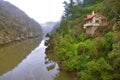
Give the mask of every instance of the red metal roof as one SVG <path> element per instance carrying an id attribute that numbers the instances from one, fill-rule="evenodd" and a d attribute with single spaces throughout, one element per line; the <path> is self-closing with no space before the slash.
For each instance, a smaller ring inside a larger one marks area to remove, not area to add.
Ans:
<path id="1" fill-rule="evenodd" d="M 88 14 L 86 19 L 91 19 L 95 16 L 93 14 L 89 14 L 89 16 Z"/>
<path id="2" fill-rule="evenodd" d="M 105 19 L 107 18 L 102 15 L 98 14 L 88 14 L 85 19 L 85 20 L 89 20 L 93 18 L 95 16 L 99 16 L 100 19 Z"/>

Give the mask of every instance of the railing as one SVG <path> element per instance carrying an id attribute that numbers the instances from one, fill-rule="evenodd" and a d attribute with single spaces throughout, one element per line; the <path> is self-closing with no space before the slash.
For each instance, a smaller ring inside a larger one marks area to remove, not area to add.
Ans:
<path id="1" fill-rule="evenodd" d="M 106 26 L 108 24 L 106 23 L 86 23 L 85 25 L 84 23 L 84 28 L 90 26 Z"/>
<path id="2" fill-rule="evenodd" d="M 87 23 L 83 25 L 85 26 L 83 27 L 92 26 L 100 26 L 100 24 L 98 23 Z"/>

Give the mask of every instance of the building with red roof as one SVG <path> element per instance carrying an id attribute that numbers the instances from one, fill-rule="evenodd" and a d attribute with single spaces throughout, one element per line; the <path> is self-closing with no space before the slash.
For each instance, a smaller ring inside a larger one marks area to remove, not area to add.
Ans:
<path id="1" fill-rule="evenodd" d="M 107 18 L 104 16 L 100 14 L 95 14 L 93 10 L 92 14 L 88 14 L 85 19 L 84 29 L 86 29 L 86 33 L 89 34 L 93 35 L 96 29 L 101 26 L 106 26 L 107 24 Z"/>

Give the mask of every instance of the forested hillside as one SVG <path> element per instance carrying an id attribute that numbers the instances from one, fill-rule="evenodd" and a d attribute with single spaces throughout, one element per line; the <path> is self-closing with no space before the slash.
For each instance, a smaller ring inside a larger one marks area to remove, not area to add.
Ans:
<path id="1" fill-rule="evenodd" d="M 70 2 L 64 2 L 65 8 L 65 12 L 63 15 L 62 20 L 60 26 L 60 28 L 54 33 L 50 36 L 50 40 L 48 42 L 49 44 L 46 53 L 50 59 L 54 60 L 50 57 L 55 57 L 55 61 L 57 61 L 60 67 L 60 70 L 64 70 L 74 74 L 77 79 L 78 80 L 119 80 L 120 78 L 120 31 L 120 7 L 119 9 L 120 1 L 118 0 L 84 0 L 83 4 L 79 3 L 74 3 L 73 0 L 70 0 Z M 84 18 L 85 18 L 87 14 L 91 13 L 93 10 L 98 13 L 102 14 L 107 17 L 108 25 L 104 27 L 100 28 L 97 29 L 93 36 L 89 35 L 85 33 L 85 29 L 83 29 L 83 24 L 85 23 Z M 79 2 L 79 0 L 78 0 L 75 2 Z"/>
<path id="2" fill-rule="evenodd" d="M 5 0 L 0 0 L 0 44 L 8 43 L 13 41 L 22 40 L 20 39 L 25 39 L 33 37 L 39 36 L 43 37 L 42 36 L 41 26 L 34 20 L 29 17 L 22 11 L 18 8 L 8 2 L 4 1 Z"/>

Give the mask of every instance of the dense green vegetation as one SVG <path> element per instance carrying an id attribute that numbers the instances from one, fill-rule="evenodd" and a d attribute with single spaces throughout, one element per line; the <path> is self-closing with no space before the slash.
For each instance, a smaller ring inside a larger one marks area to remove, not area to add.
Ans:
<path id="1" fill-rule="evenodd" d="M 29 37 L 42 36 L 41 34 L 42 32 L 41 33 L 41 28 L 39 24 L 35 21 L 29 17 L 22 11 L 18 8 L 6 1 L 2 0 L 0 0 L 0 45 L 3 44 L 8 43 L 10 42 L 19 40 L 29 38 Z"/>
<path id="2" fill-rule="evenodd" d="M 64 2 L 65 6 L 65 13 L 62 18 L 63 20 L 61 21 L 60 28 L 54 33 L 49 37 L 52 38 L 48 41 L 49 43 L 46 53 L 49 55 L 47 56 L 52 56 L 54 57 L 57 62 L 58 60 L 59 65 L 61 69 L 66 71 L 73 72 L 78 79 L 83 80 L 119 80 L 120 78 L 120 32 L 120 22 L 119 24 L 120 15 L 119 10 L 120 12 L 119 4 L 120 4 L 119 0 L 83 0 L 86 2 L 83 4 L 78 4 L 74 5 L 74 3 L 70 0 L 70 3 Z M 85 29 L 84 31 L 83 26 L 85 15 L 91 13 L 93 10 L 104 15 L 108 18 L 108 23 L 109 23 L 107 27 L 103 27 L 99 28 L 98 29 L 95 33 L 94 36 L 92 36 L 85 34 Z"/>

